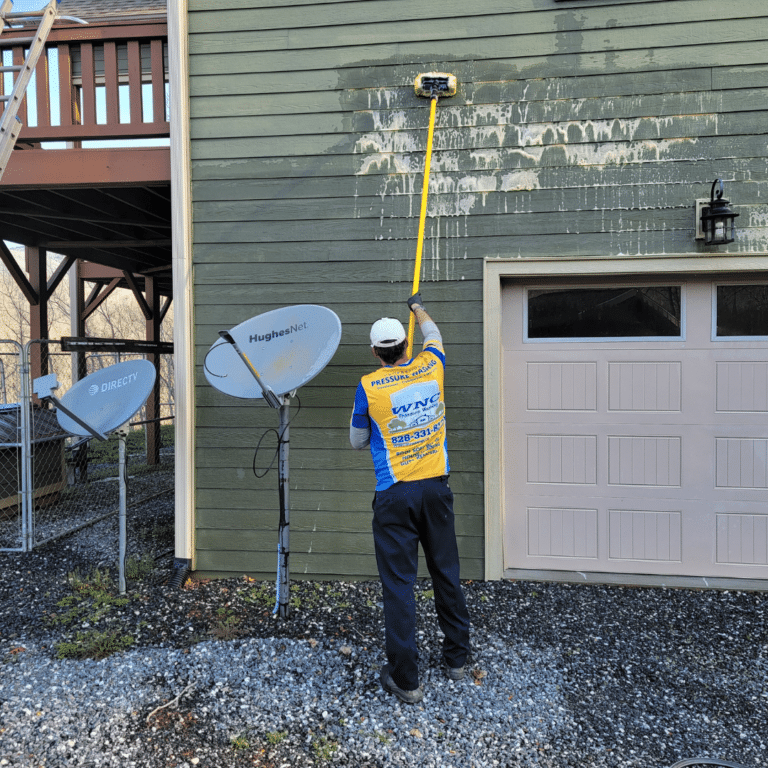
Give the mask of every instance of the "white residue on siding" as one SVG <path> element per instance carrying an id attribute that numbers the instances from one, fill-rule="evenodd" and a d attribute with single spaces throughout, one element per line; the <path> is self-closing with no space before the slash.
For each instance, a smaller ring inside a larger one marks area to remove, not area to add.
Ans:
<path id="1" fill-rule="evenodd" d="M 705 143 L 697 154 L 698 135 L 717 136 L 717 114 L 577 120 L 525 123 L 529 111 L 551 116 L 562 112 L 560 105 L 536 102 L 535 109 L 523 101 L 493 105 L 438 105 L 430 179 L 424 251 L 424 278 L 435 280 L 459 279 L 455 261 L 466 259 L 467 247 L 459 243 L 473 233 L 471 214 L 543 213 L 541 190 L 552 189 L 558 211 L 600 211 L 601 232 L 610 235 L 612 252 L 632 253 L 656 252 L 666 237 L 647 224 L 634 234 L 624 227 L 620 210 L 643 210 L 668 204 L 644 200 L 651 169 L 667 161 L 707 159 L 710 151 Z M 356 216 L 370 221 L 374 239 L 417 238 L 429 109 L 386 108 L 390 104 L 398 105 L 396 92 L 383 90 L 369 95 L 371 130 L 361 134 L 355 144 Z M 633 163 L 638 167 L 633 181 L 622 181 L 618 169 Z M 578 232 L 579 222 L 576 217 L 568 232 Z M 693 128 L 682 133 L 680 126 Z"/>
<path id="2" fill-rule="evenodd" d="M 528 191 L 540 188 L 539 177 L 539 171 L 532 169 L 526 169 L 524 170 L 518 170 L 503 174 L 501 178 L 500 189 L 505 192 Z"/>
<path id="3" fill-rule="evenodd" d="M 749 223 L 750 228 L 768 228 L 768 209 L 762 207 L 756 207 L 750 210 Z M 738 221 L 735 223 L 738 225 Z"/>
<path id="4" fill-rule="evenodd" d="M 757 205 L 750 209 L 748 226 L 739 226 L 740 222 L 743 217 L 737 218 L 735 222 L 737 231 L 737 242 L 746 245 L 746 249 L 751 252 L 765 253 L 768 249 L 768 208 L 762 205 Z"/>

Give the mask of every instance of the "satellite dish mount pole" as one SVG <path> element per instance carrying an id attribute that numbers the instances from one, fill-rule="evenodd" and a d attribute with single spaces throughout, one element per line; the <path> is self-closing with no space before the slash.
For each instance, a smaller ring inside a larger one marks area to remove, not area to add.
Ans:
<path id="1" fill-rule="evenodd" d="M 289 489 L 289 422 L 290 396 L 287 394 L 282 397 L 282 402 L 279 411 L 280 420 L 279 437 L 279 454 L 278 461 L 280 514 L 279 523 L 278 556 L 278 603 L 276 607 L 276 612 L 280 618 L 288 618 L 290 614 L 290 583 L 289 574 L 290 532 L 289 528 L 290 516 Z"/>
<path id="2" fill-rule="evenodd" d="M 119 541 L 118 572 L 119 594 L 125 594 L 127 590 L 125 568 L 127 549 L 127 471 L 126 439 L 128 432 L 128 427 L 126 423 L 115 431 L 118 438 L 118 447 L 119 497 Z"/>
<path id="3" fill-rule="evenodd" d="M 289 419 L 290 401 L 298 389 L 317 375 L 330 360 L 338 347 L 342 329 L 338 316 L 328 308 L 309 304 L 279 308 L 249 319 L 231 329 L 218 331 L 219 339 L 213 344 L 205 358 L 204 371 L 209 383 L 223 393 L 243 399 L 263 399 L 272 408 L 279 411 L 279 424 L 277 454 L 278 463 L 279 521 L 276 590 L 277 594 L 273 614 L 285 619 L 291 616 L 289 566 L 290 553 L 289 530 L 290 507 L 289 496 Z M 260 366 L 261 374 L 249 358 L 249 352 Z M 270 468 L 276 458 L 273 453 Z"/>
<path id="4" fill-rule="evenodd" d="M 289 557 L 290 553 L 289 532 L 289 519 L 290 515 L 289 498 L 289 422 L 290 396 L 286 394 L 280 397 L 264 382 L 250 359 L 238 345 L 229 331 L 223 330 L 218 332 L 224 341 L 232 346 L 260 387 L 264 400 L 270 407 L 279 410 L 280 419 L 279 432 L 279 454 L 278 458 L 279 472 L 279 502 L 280 508 L 278 550 L 277 601 L 275 612 L 282 618 L 290 617 Z"/>

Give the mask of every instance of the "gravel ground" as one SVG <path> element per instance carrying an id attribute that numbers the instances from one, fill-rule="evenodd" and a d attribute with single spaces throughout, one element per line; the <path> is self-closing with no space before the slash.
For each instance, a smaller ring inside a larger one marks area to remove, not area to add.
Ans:
<path id="1" fill-rule="evenodd" d="M 298 582 L 292 587 L 293 617 L 285 621 L 273 618 L 274 584 L 241 578 L 171 586 L 172 496 L 130 511 L 129 551 L 139 558 L 126 597 L 119 600 L 114 588 L 118 522 L 113 518 L 29 554 L 0 554 L 0 766 L 140 766 L 144 768 L 256 766 L 287 768 L 298 766 L 538 766 L 542 768 L 665 768 L 685 758 L 710 757 L 757 768 L 768 764 L 768 596 L 758 593 L 647 589 L 536 583 L 465 583 L 473 624 L 474 657 L 465 680 L 454 684 L 443 677 L 430 583 L 420 581 L 417 592 L 424 701 L 412 707 L 381 691 L 377 676 L 384 661 L 381 593 L 377 582 Z"/>

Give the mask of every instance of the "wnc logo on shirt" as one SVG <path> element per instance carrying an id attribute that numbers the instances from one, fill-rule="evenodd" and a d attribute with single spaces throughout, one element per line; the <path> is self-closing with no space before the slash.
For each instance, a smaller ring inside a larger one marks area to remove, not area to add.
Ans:
<path id="1" fill-rule="evenodd" d="M 444 406 L 441 402 L 439 385 L 434 380 L 422 383 L 417 383 L 391 394 L 390 397 L 394 419 L 387 424 L 391 431 L 409 429 L 432 422 L 441 416 L 444 411 Z"/>

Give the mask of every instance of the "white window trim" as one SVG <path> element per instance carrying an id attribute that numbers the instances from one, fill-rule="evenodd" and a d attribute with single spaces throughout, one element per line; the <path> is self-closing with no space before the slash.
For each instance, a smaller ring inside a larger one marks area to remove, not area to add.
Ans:
<path id="1" fill-rule="evenodd" d="M 487 258 L 484 262 L 483 286 L 484 384 L 485 579 L 501 580 L 504 570 L 503 545 L 503 512 L 504 488 L 503 423 L 501 298 L 503 279 L 510 278 L 529 280 L 575 277 L 617 278 L 642 275 L 660 277 L 667 275 L 702 276 L 718 273 L 723 275 L 753 272 L 768 272 L 768 254 L 710 256 L 674 254 L 647 257 L 618 259 L 609 257 L 524 259 L 516 258 Z"/>

